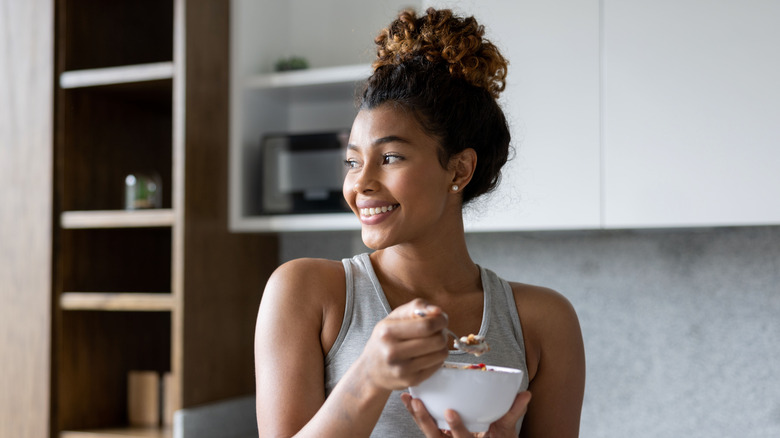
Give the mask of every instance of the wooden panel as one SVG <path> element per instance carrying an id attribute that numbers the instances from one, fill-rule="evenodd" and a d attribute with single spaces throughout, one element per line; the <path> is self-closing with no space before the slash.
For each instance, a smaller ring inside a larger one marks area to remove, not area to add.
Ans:
<path id="1" fill-rule="evenodd" d="M 170 370 L 170 314 L 163 312 L 103 312 L 76 311 L 62 313 L 61 350 L 58 369 L 60 395 L 59 412 L 61 429 L 74 430 L 113 427 L 127 424 L 127 373 L 131 370 L 149 370 L 165 372 Z"/>
<path id="2" fill-rule="evenodd" d="M 77 211 L 63 212 L 61 216 L 61 226 L 66 229 L 89 228 L 112 228 L 135 227 L 168 227 L 173 225 L 174 219 L 174 212 L 170 209 L 151 209 L 147 210 L 136 210 L 130 211 L 116 210 L 106 211 L 102 210 L 90 211 Z"/>
<path id="3" fill-rule="evenodd" d="M 170 292 L 171 265 L 170 261 L 171 247 L 171 229 L 160 228 L 138 229 L 105 229 L 63 230 L 61 249 L 63 258 L 62 291 L 81 292 Z"/>
<path id="4" fill-rule="evenodd" d="M 45 437 L 49 435 L 50 389 L 51 272 L 52 182 L 51 172 L 53 53 L 53 9 L 51 0 L 0 0 L 0 110 L 0 436 L 19 438 Z"/>
<path id="5" fill-rule="evenodd" d="M 169 438 L 173 436 L 170 428 L 166 429 L 156 428 L 122 428 L 120 429 L 104 429 L 84 431 L 64 431 L 59 434 L 59 438 Z"/>
<path id="6" fill-rule="evenodd" d="M 63 7 L 62 35 L 65 49 L 68 55 L 65 61 L 64 70 L 72 70 L 166 61 L 172 60 L 173 34 L 173 2 L 169 0 L 111 0 L 111 7 L 106 7 L 105 0 L 59 0 Z"/>
<path id="7" fill-rule="evenodd" d="M 169 438 L 173 436 L 173 431 L 169 429 L 129 427 L 125 429 L 104 429 L 77 431 L 65 431 L 60 434 L 60 438 L 148 438 Z"/>
<path id="8" fill-rule="evenodd" d="M 60 295 L 60 305 L 63 310 L 89 310 L 112 311 L 172 311 L 174 301 L 172 295 L 168 293 L 113 293 L 91 292 L 66 292 Z"/>
<path id="9" fill-rule="evenodd" d="M 240 395 L 250 394 L 254 391 L 253 346 L 254 322 L 263 287 L 277 260 L 277 241 L 275 236 L 229 233 L 227 221 L 228 141 L 228 97 L 229 57 L 228 33 L 229 2 L 218 0 L 194 0 L 187 2 L 186 11 L 187 32 L 186 37 L 186 141 L 184 255 L 185 271 L 184 276 L 181 361 L 182 365 L 182 406 L 186 407 Z"/>
<path id="10" fill-rule="evenodd" d="M 171 109 L 170 94 L 163 101 L 149 100 L 147 95 L 119 91 L 114 87 L 97 87 L 93 88 L 68 90 L 62 93 L 63 98 L 62 151 L 63 178 L 62 209 L 67 210 L 107 210 L 124 208 L 124 179 L 129 173 L 144 172 L 157 172 L 163 179 L 163 207 L 171 208 Z M 129 91 L 137 90 L 148 82 L 132 86 Z M 148 91 L 153 97 L 158 86 L 153 85 Z M 169 94 L 172 81 L 167 81 Z"/>

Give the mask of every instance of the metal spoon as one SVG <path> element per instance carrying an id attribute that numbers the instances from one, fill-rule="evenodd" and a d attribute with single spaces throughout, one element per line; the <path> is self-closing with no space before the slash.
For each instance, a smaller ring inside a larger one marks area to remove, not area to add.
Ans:
<path id="1" fill-rule="evenodd" d="M 474 355 L 478 357 L 490 350 L 489 346 L 485 341 L 484 336 L 475 335 L 471 334 L 467 336 L 459 337 L 449 329 L 445 328 L 444 330 L 445 334 L 451 336 L 454 340 L 453 344 L 456 349 L 463 352 Z M 423 317 L 427 316 L 426 312 L 420 309 L 416 309 L 414 312 L 415 316 Z"/>
<path id="2" fill-rule="evenodd" d="M 490 350 L 489 346 L 485 341 L 484 336 L 475 335 L 471 334 L 467 336 L 458 337 L 455 333 L 448 329 L 444 329 L 446 334 L 454 338 L 453 344 L 456 349 L 471 354 L 478 357 Z"/>

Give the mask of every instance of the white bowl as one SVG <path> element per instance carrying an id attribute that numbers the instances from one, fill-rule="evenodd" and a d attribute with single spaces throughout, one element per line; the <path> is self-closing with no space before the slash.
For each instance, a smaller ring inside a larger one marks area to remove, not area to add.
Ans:
<path id="1" fill-rule="evenodd" d="M 462 369 L 472 364 L 445 362 L 444 366 L 427 379 L 416 386 L 409 388 L 410 394 L 423 402 L 427 410 L 437 422 L 440 429 L 450 429 L 444 417 L 445 409 L 451 409 L 457 412 L 470 432 L 474 433 L 487 431 L 490 425 L 508 412 L 521 386 L 523 374 L 520 369 L 492 366 L 487 365 L 487 370 L 473 369 Z"/>

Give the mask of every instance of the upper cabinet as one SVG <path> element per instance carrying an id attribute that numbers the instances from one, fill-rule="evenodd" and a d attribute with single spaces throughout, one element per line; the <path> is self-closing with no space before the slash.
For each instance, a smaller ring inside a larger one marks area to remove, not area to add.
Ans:
<path id="1" fill-rule="evenodd" d="M 780 224 L 780 103 L 780 29 L 777 25 L 780 3 L 757 0 L 715 2 L 698 0 L 671 3 L 606 0 L 604 4 L 604 225 L 609 228 Z"/>
<path id="2" fill-rule="evenodd" d="M 360 223 L 350 214 L 302 215 L 262 215 L 258 206 L 260 143 L 265 132 L 297 133 L 350 127 L 355 114 L 354 95 L 355 84 L 370 74 L 369 65 L 375 55 L 372 39 L 404 7 L 449 7 L 476 14 L 486 28 L 487 37 L 499 45 L 510 62 L 507 90 L 500 99 L 511 123 L 515 156 L 507 166 L 498 191 L 466 212 L 468 230 L 507 230 L 598 227 L 600 223 L 599 92 L 599 31 L 598 2 L 555 1 L 536 5 L 495 0 L 464 2 L 363 2 L 355 0 L 312 2 L 295 1 L 285 2 L 233 0 L 231 168 L 231 228 L 236 231 L 267 231 L 357 229 Z M 311 68 L 306 72 L 273 73 L 277 59 L 300 55 L 308 60 Z"/>
<path id="3" fill-rule="evenodd" d="M 600 223 L 599 62 L 599 14 L 598 1 L 565 0 L 543 1 L 472 0 L 468 1 L 429 1 L 425 6 L 448 7 L 466 14 L 473 14 L 486 29 L 485 36 L 497 45 L 509 62 L 506 91 L 499 98 L 510 124 L 514 155 L 504 168 L 500 185 L 495 192 L 466 210 L 466 230 L 483 231 L 598 228 Z"/>
<path id="4" fill-rule="evenodd" d="M 780 190 L 779 153 L 775 146 L 780 143 L 780 51 L 776 50 L 780 32 L 771 20 L 780 15 L 780 4 L 756 0 L 713 2 L 690 0 L 670 6 L 650 2 L 588 1 L 428 0 L 414 6 L 421 10 L 429 6 L 475 15 L 486 28 L 486 37 L 498 45 L 510 62 L 506 91 L 500 97 L 511 127 L 514 156 L 506 166 L 498 190 L 466 210 L 466 230 L 491 231 L 772 224 L 780 222 Z M 268 132 L 298 133 L 350 127 L 354 114 L 354 85 L 367 75 L 373 54 L 372 38 L 406 3 L 395 2 L 325 1 L 312 5 L 301 0 L 288 2 L 233 0 L 231 155 L 231 227 L 239 231 L 358 229 L 358 222 L 348 214 L 280 216 L 262 216 L 258 207 L 259 150 L 262 136 Z M 277 59 L 299 55 L 309 59 L 310 71 L 290 73 L 272 73 Z"/>
<path id="5" fill-rule="evenodd" d="M 373 40 L 377 33 L 403 6 L 420 6 L 401 0 L 370 2 L 355 0 L 327 0 L 319 1 L 293 0 L 282 2 L 271 0 L 232 0 L 231 5 L 231 138 L 230 225 L 232 231 L 274 231 L 332 229 L 359 229 L 359 223 L 351 213 L 301 215 L 263 215 L 260 206 L 260 148 L 263 137 L 268 134 L 300 134 L 349 129 L 356 114 L 355 100 L 356 86 L 370 75 L 370 65 L 375 55 Z M 299 56 L 307 61 L 309 69 L 283 72 L 274 71 L 277 61 Z"/>

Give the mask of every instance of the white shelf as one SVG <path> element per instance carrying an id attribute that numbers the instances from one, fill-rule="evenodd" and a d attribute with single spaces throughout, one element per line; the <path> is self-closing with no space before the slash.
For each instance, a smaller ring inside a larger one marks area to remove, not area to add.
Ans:
<path id="1" fill-rule="evenodd" d="M 60 86 L 64 89 L 79 88 L 97 86 L 123 84 L 168 79 L 172 79 L 174 74 L 174 66 L 173 62 L 161 62 L 153 63 L 92 69 L 76 70 L 63 72 L 60 76 Z"/>
<path id="2" fill-rule="evenodd" d="M 245 216 L 236 221 L 232 224 L 231 231 L 238 232 L 290 232 L 313 231 L 352 231 L 360 229 L 360 223 L 353 213 L 330 213 L 328 214 L 310 214 L 288 215 L 258 216 Z"/>
<path id="3" fill-rule="evenodd" d="M 371 73 L 371 66 L 367 64 L 352 65 L 312 69 L 298 70 L 251 76 L 246 79 L 245 86 L 248 89 L 277 89 L 290 88 L 336 84 L 348 84 L 367 79 Z"/>

